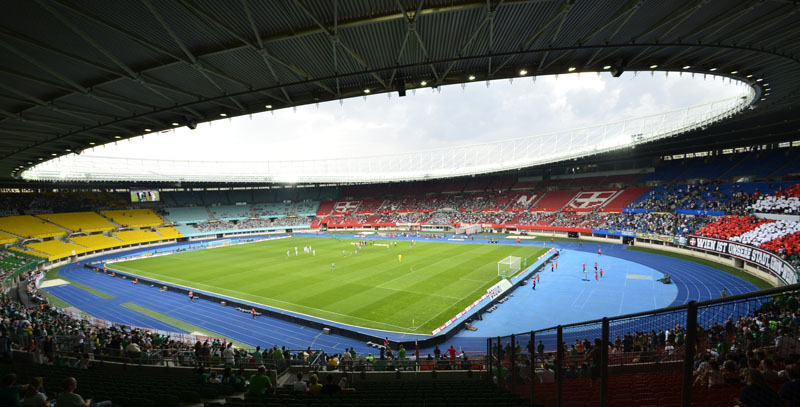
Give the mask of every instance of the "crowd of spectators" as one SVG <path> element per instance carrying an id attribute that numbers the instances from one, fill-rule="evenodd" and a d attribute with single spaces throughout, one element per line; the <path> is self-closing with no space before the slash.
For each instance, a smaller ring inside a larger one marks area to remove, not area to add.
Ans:
<path id="1" fill-rule="evenodd" d="M 657 212 L 672 212 L 678 209 L 713 211 L 720 211 L 730 214 L 743 214 L 747 207 L 755 202 L 761 194 L 757 190 L 752 193 L 741 192 L 741 185 L 733 184 L 727 190 L 723 191 L 718 183 L 706 184 L 669 185 L 662 187 L 656 187 L 649 192 L 647 197 L 631 205 L 632 208 L 645 209 Z"/>

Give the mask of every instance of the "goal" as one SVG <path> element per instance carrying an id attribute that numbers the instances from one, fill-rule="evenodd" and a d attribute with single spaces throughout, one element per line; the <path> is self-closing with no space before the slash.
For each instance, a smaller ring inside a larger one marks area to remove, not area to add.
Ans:
<path id="1" fill-rule="evenodd" d="M 506 276 L 512 276 L 520 270 L 520 264 L 521 257 L 509 256 L 497 262 L 498 270 L 498 274 L 496 275 L 506 278 Z"/>

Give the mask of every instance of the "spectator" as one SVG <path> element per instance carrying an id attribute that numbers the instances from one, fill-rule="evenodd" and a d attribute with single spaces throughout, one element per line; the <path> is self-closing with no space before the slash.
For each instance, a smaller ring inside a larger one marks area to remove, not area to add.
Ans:
<path id="1" fill-rule="evenodd" d="M 787 406 L 800 406 L 800 366 L 793 364 L 787 366 L 785 370 L 789 381 L 783 384 L 780 390 L 780 396 Z"/>
<path id="2" fill-rule="evenodd" d="M 273 385 L 270 379 L 266 374 L 266 367 L 262 365 L 258 367 L 257 373 L 250 377 L 250 383 L 246 395 L 249 397 L 260 397 L 265 395 L 268 391 L 272 393 Z"/>
<path id="3" fill-rule="evenodd" d="M 747 368 L 744 373 L 744 377 L 746 385 L 741 391 L 737 401 L 741 406 L 748 407 L 775 407 L 783 404 L 779 396 L 765 381 L 762 374 L 757 370 Z"/>
<path id="4" fill-rule="evenodd" d="M 318 381 L 318 377 L 316 374 L 312 374 L 310 378 L 308 387 L 310 395 L 311 394 L 320 394 L 323 386 Z"/>
<path id="5" fill-rule="evenodd" d="M 293 385 L 293 391 L 296 392 L 300 392 L 304 393 L 308 391 L 308 387 L 305 381 L 301 380 L 303 379 L 303 374 L 302 372 L 298 372 L 296 378 L 297 376 L 297 378 Z"/>
<path id="6" fill-rule="evenodd" d="M 334 378 L 332 374 L 328 374 L 326 378 L 326 383 L 321 388 L 320 393 L 325 394 L 334 394 L 340 392 L 341 388 L 336 384 L 334 384 Z"/>
<path id="7" fill-rule="evenodd" d="M 21 392 L 28 389 L 28 385 L 16 385 L 16 374 L 10 373 L 2 378 L 0 390 L 0 405 L 14 407 L 22 405 Z"/>
<path id="8" fill-rule="evenodd" d="M 28 387 L 23 394 L 23 407 L 49 407 L 50 403 L 47 399 L 46 395 L 42 392 L 42 385 L 43 381 L 41 377 L 33 377 Z"/>
<path id="9" fill-rule="evenodd" d="M 92 402 L 91 399 L 85 400 L 79 395 L 74 392 L 77 387 L 77 380 L 73 377 L 69 377 L 65 379 L 63 384 L 64 388 L 63 392 L 57 397 L 57 407 L 111 407 L 112 405 L 111 401 Z"/>

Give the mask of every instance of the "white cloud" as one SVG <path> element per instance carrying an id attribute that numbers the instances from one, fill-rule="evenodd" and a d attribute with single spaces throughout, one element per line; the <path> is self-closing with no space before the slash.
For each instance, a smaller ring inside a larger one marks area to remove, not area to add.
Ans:
<path id="1" fill-rule="evenodd" d="M 734 96 L 740 89 L 723 81 L 673 73 L 666 79 L 663 74 L 626 73 L 618 79 L 606 74 L 585 73 L 580 75 L 541 76 L 534 81 L 529 78 L 516 78 L 511 85 L 508 80 L 493 81 L 487 89 L 486 82 L 476 82 L 437 89 L 420 89 L 404 98 L 379 94 L 337 102 L 306 106 L 255 115 L 221 120 L 200 125 L 193 131 L 183 128 L 86 150 L 85 154 L 101 156 L 171 159 L 210 160 L 297 160 L 381 155 L 479 143 L 556 132 L 633 118 Z"/>

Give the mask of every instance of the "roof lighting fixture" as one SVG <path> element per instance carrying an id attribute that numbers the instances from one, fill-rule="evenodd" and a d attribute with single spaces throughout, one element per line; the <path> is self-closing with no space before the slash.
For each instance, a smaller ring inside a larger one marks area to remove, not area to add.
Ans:
<path id="1" fill-rule="evenodd" d="M 690 65 L 686 65 L 681 68 L 685 70 L 692 68 L 691 67 Z"/>
<path id="2" fill-rule="evenodd" d="M 91 145 L 95 145 L 96 143 L 92 141 L 88 143 Z"/>
<path id="3" fill-rule="evenodd" d="M 739 71 L 738 70 L 734 70 L 730 72 L 732 75 L 738 74 Z"/>
<path id="4" fill-rule="evenodd" d="M 71 149 L 68 148 L 64 151 L 68 152 L 71 152 Z"/>
<path id="5" fill-rule="evenodd" d="M 117 136 L 119 135 L 113 137 L 116 139 L 121 139 L 121 136 Z"/>
<path id="6" fill-rule="evenodd" d="M 745 76 L 747 77 L 745 78 L 752 78 L 753 76 L 753 74 L 749 74 Z"/>
<path id="7" fill-rule="evenodd" d="M 32 164 L 32 162 L 30 161 L 28 161 L 27 164 Z"/>
<path id="8" fill-rule="evenodd" d="M 764 97 L 763 97 L 759 100 L 764 101 L 767 99 Z"/>
<path id="9" fill-rule="evenodd" d="M 226 113 L 220 113 L 219 115 L 222 117 L 226 117 L 227 116 Z"/>
<path id="10" fill-rule="evenodd" d="M 371 90 L 369 89 L 365 89 L 364 88 L 363 93 L 367 94 L 371 93 Z"/>
<path id="11" fill-rule="evenodd" d="M 474 80 L 476 78 L 475 75 L 469 75 L 468 78 L 468 80 Z"/>
<path id="12" fill-rule="evenodd" d="M 146 132 L 150 132 L 153 131 L 149 128 L 145 128 L 144 131 Z"/>
<path id="13" fill-rule="evenodd" d="M 757 77 L 756 82 L 760 82 L 763 81 L 763 78 L 758 78 Z"/>
<path id="14" fill-rule="evenodd" d="M 51 153 L 51 156 L 57 156 L 57 154 L 55 153 Z"/>
<path id="15" fill-rule="evenodd" d="M 607 65 L 603 66 L 604 71 L 605 70 L 607 70 L 611 69 L 611 65 Z"/>
<path id="16" fill-rule="evenodd" d="M 174 126 L 178 126 L 179 124 L 180 123 L 175 122 L 170 123 Z"/>
<path id="17" fill-rule="evenodd" d="M 269 104 L 264 107 L 267 109 L 272 109 L 273 106 L 270 104 Z"/>
<path id="18" fill-rule="evenodd" d="M 39 161 L 43 161 L 43 158 L 41 157 L 38 158 Z"/>
<path id="19" fill-rule="evenodd" d="M 577 69 L 574 67 L 569 67 L 568 70 L 568 72 L 573 72 Z"/>
<path id="20" fill-rule="evenodd" d="M 764 93 L 764 96 L 769 96 L 770 94 L 771 93 L 768 92 Z"/>
<path id="21" fill-rule="evenodd" d="M 519 71 L 520 76 L 524 76 L 527 75 L 528 71 L 524 68 Z"/>
<path id="22" fill-rule="evenodd" d="M 762 86 L 767 87 L 769 86 L 769 83 L 766 83 L 762 84 Z"/>
<path id="23" fill-rule="evenodd" d="M 764 90 L 768 92 L 769 90 L 770 92 L 770 88 L 764 88 Z"/>
<path id="24" fill-rule="evenodd" d="M 651 64 L 649 68 L 651 69 L 655 69 L 659 66 L 657 64 L 653 64 L 652 66 Z"/>
<path id="25" fill-rule="evenodd" d="M 427 81 L 424 80 L 420 82 L 421 87 L 422 86 L 426 86 L 427 85 Z"/>
<path id="26" fill-rule="evenodd" d="M 711 72 L 713 72 L 717 70 L 717 68 L 715 67 L 713 67 L 708 70 Z"/>

